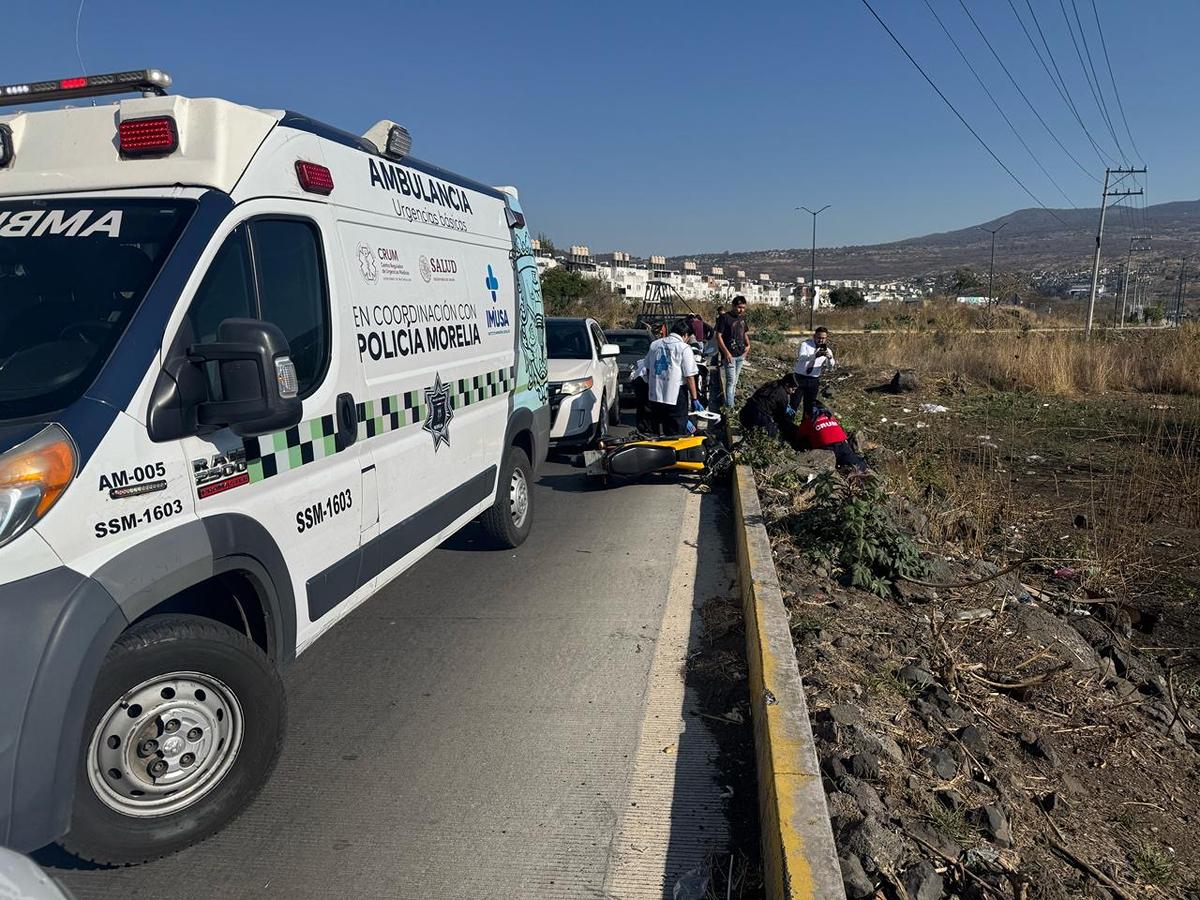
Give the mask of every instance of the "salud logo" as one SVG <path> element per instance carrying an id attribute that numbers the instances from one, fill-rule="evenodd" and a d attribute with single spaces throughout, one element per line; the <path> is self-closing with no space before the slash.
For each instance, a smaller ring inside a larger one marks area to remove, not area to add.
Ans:
<path id="1" fill-rule="evenodd" d="M 449 425 L 453 418 L 453 411 L 449 389 L 440 382 L 440 375 L 436 374 L 433 386 L 424 389 L 424 398 L 428 412 L 422 429 L 433 437 L 435 453 L 443 442 L 450 446 Z"/>
<path id="2" fill-rule="evenodd" d="M 491 292 L 491 298 L 493 303 L 497 302 L 497 292 L 499 289 L 499 282 L 494 273 L 492 266 L 489 264 L 487 268 L 487 276 L 485 281 L 486 287 Z"/>
<path id="3" fill-rule="evenodd" d="M 432 279 L 432 271 L 429 260 L 426 256 L 422 255 L 419 259 L 419 272 L 422 278 L 426 283 L 430 283 Z"/>
<path id="4" fill-rule="evenodd" d="M 369 284 L 373 284 L 377 281 L 379 273 L 374 253 L 371 247 L 365 243 L 358 243 L 356 250 L 356 256 L 362 278 Z"/>

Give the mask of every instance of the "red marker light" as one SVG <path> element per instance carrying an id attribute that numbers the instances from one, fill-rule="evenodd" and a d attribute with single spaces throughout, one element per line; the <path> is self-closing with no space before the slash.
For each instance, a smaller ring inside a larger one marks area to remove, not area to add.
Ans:
<path id="1" fill-rule="evenodd" d="M 334 187 L 334 182 L 330 171 L 327 167 L 314 163 L 298 160 L 295 164 L 296 173 L 301 188 L 306 191 L 323 195 L 329 195 Z"/>
<path id="2" fill-rule="evenodd" d="M 62 89 L 75 89 L 87 87 L 87 77 L 75 77 L 77 78 L 64 79 L 59 82 L 59 87 Z"/>
<path id="3" fill-rule="evenodd" d="M 168 155 L 178 148 L 178 136 L 174 119 L 168 116 L 125 120 L 119 123 L 119 146 L 121 155 L 125 157 L 154 156 Z"/>

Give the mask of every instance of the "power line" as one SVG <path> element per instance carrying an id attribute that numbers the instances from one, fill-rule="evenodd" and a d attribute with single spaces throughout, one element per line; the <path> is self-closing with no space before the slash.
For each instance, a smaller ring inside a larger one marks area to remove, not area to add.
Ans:
<path id="1" fill-rule="evenodd" d="M 1095 140 L 1079 112 L 1068 87 L 1046 38 L 1038 18 L 1030 0 L 1025 1 L 1046 52 L 1046 55 L 1058 78 L 1057 82 L 1051 75 L 1052 80 L 1103 164 L 1107 166 L 1112 160 L 1111 156 L 1107 155 Z M 1038 51 L 1039 60 L 1042 56 Z"/>
<path id="2" fill-rule="evenodd" d="M 927 82 L 986 151 L 1022 190 L 1054 218 L 1066 227 L 1068 223 L 1042 202 L 1008 167 L 983 140 L 914 58 L 873 8 L 868 0 L 861 0 L 875 18 Z"/>
<path id="3" fill-rule="evenodd" d="M 1062 151 L 1070 157 L 1070 160 L 1078 166 L 1082 172 L 1099 185 L 1100 180 L 1087 169 L 1075 156 L 1061 141 L 1051 128 L 1042 117 L 1042 113 L 1038 113 L 1038 109 L 1026 95 L 1024 90 L 1021 90 L 1021 85 L 1017 83 L 1012 72 L 1008 71 L 1008 66 L 1004 65 L 1004 61 L 1000 54 L 996 53 L 996 48 L 991 46 L 991 41 L 988 40 L 988 35 L 985 35 L 982 28 L 979 28 L 979 24 L 968 9 L 965 3 L 959 0 L 959 5 L 966 14 L 968 19 L 971 19 L 971 23 L 982 38 L 984 43 L 988 44 L 988 48 L 1008 78 L 1009 82 L 1012 82 L 1014 87 L 1032 113 L 1037 116 L 1039 122 L 1042 122 L 1042 126 Z M 1008 0 L 1010 7 L 1013 4 L 1013 0 Z M 1021 23 L 1023 29 L 1026 23 Z M 1013 12 L 1016 12 L 1015 6 Z"/>
<path id="4" fill-rule="evenodd" d="M 928 0 L 924 0 L 925 4 L 943 31 L 996 109 L 1038 167 L 1050 182 L 1073 208 L 1078 208 L 1077 206 L 1050 174 L 1007 115 L 969 59 Z"/>
<path id="5" fill-rule="evenodd" d="M 1096 0 L 1091 0 L 1093 10 L 1100 41 L 1113 89 L 1114 94 L 1122 120 L 1132 148 L 1139 161 L 1144 162 L 1142 155 L 1137 147 L 1125 114 L 1107 49 L 1103 31 L 1099 18 Z"/>
<path id="6" fill-rule="evenodd" d="M 1124 162 L 1128 163 L 1123 149 L 1113 127 L 1094 66 L 1075 0 L 1070 0 L 1080 32 L 1079 36 L 1087 56 L 1087 63 L 1077 41 L 1063 0 L 1058 1 L 1086 81 L 1102 117 L 1117 147 L 1118 154 Z M 1089 66 L 1092 72 L 1089 78 Z"/>
<path id="7" fill-rule="evenodd" d="M 1056 143 L 1078 168 L 1096 183 L 1101 183 L 1099 179 L 1072 154 L 1053 131 L 1026 95 L 984 34 L 976 21 L 964 4 L 963 8 L 1014 86 L 1036 117 Z M 1013 0 L 1008 0 L 1009 5 L 1025 33 L 1039 60 L 1054 86 L 1058 89 L 1058 85 L 1041 55 L 1014 4 Z"/>

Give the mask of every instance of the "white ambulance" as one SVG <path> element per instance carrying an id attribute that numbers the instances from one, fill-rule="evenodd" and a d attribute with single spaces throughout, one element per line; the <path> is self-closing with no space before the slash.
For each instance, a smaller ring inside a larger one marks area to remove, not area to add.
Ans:
<path id="1" fill-rule="evenodd" d="M 531 529 L 533 476 L 550 440 L 545 332 L 536 261 L 515 190 L 489 187 L 410 157 L 408 132 L 385 120 L 360 137 L 290 112 L 254 109 L 221 100 L 166 96 L 167 75 L 149 70 L 0 87 L 0 106 L 136 92 L 134 99 L 0 115 L 0 844 L 26 851 L 56 840 L 84 859 L 121 865 L 164 855 L 215 832 L 240 811 L 268 777 L 280 749 L 286 716 L 279 672 L 335 623 L 470 520 L 478 519 L 501 546 L 517 546 Z"/>

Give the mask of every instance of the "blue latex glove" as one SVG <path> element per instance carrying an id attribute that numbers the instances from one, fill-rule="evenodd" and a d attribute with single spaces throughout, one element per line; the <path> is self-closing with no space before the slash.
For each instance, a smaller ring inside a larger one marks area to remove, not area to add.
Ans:
<path id="1" fill-rule="evenodd" d="M 693 411 L 699 412 L 704 411 L 704 406 L 702 402 L 698 399 L 694 399 L 692 402 L 692 407 Z"/>
<path id="2" fill-rule="evenodd" d="M 789 418 L 793 418 L 795 416 L 796 410 L 789 405 L 786 409 L 786 414 Z"/>

